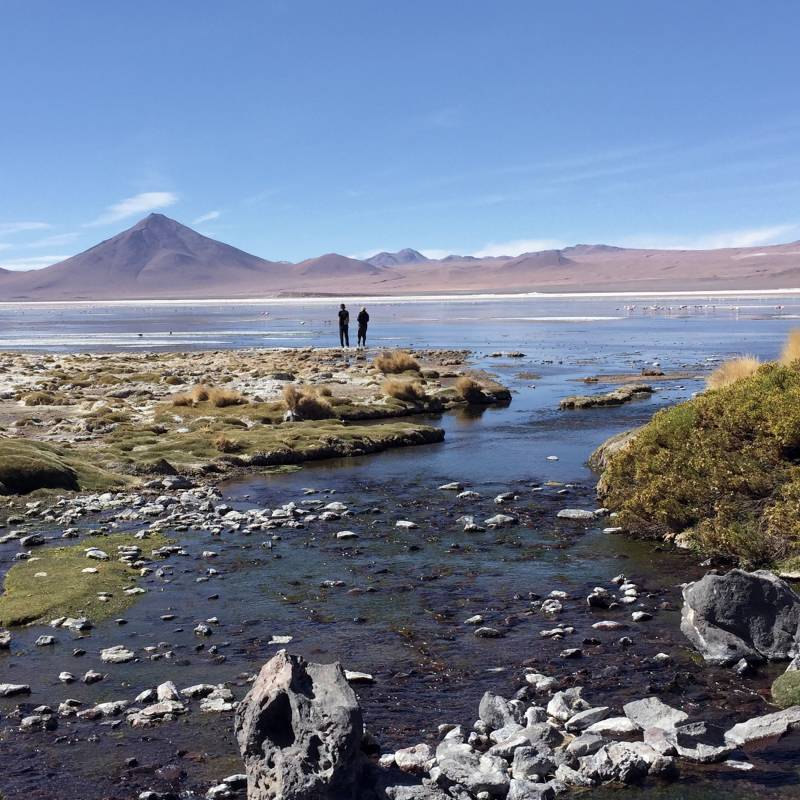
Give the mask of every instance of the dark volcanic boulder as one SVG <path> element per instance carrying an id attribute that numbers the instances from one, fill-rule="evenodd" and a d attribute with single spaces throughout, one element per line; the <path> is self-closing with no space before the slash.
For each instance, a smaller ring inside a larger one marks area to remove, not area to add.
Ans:
<path id="1" fill-rule="evenodd" d="M 770 572 L 762 570 L 751 573 L 735 568 L 724 575 L 707 574 L 700 580 L 686 586 L 683 591 L 684 603 L 682 611 L 681 630 L 708 662 L 721 665 L 733 664 L 743 657 L 749 661 L 780 660 L 792 657 L 798 649 L 798 634 L 800 627 L 800 597 L 782 580 Z"/>
<path id="2" fill-rule="evenodd" d="M 362 751 L 363 723 L 358 701 L 339 663 L 326 665 L 310 664 L 300 657 L 280 651 L 261 670 L 249 693 L 237 708 L 235 730 L 248 778 L 248 800 L 335 800 L 357 796 L 357 787 L 364 764 Z"/>

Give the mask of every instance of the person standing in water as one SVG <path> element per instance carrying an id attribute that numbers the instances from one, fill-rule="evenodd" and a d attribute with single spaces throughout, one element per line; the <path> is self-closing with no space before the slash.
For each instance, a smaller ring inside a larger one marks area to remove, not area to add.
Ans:
<path id="1" fill-rule="evenodd" d="M 349 347 L 349 312 L 343 302 L 338 313 L 340 342 L 341 347 Z"/>
<path id="2" fill-rule="evenodd" d="M 358 347 L 366 347 L 366 337 L 369 320 L 369 315 L 365 307 L 362 307 L 357 317 L 358 327 Z"/>

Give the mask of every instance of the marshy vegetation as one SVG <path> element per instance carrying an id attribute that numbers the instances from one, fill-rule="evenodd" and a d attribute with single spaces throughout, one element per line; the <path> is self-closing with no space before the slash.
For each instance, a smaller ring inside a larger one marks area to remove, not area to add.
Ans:
<path id="1" fill-rule="evenodd" d="M 721 366 L 709 379 L 709 390 L 686 402 L 660 411 L 609 458 L 599 486 L 604 502 L 619 513 L 619 523 L 631 532 L 646 537 L 676 539 L 707 554 L 726 556 L 746 566 L 775 565 L 787 569 L 800 561 L 800 359 L 800 335 L 793 333 L 780 360 L 759 365 L 752 359 L 736 359 Z"/>
<path id="2" fill-rule="evenodd" d="M 0 354 L 0 368 L 14 383 L 15 397 L 0 406 L 9 435 L 0 439 L 0 492 L 27 493 L 37 490 L 93 490 L 129 485 L 149 474 L 171 469 L 197 474 L 218 473 L 239 468 L 296 464 L 310 459 L 355 455 L 387 448 L 442 440 L 441 430 L 403 418 L 469 403 L 508 403 L 509 392 L 486 375 L 465 372 L 466 353 L 459 351 L 385 351 L 371 363 L 362 358 L 344 358 L 336 351 L 307 349 L 147 354 Z"/>
<path id="3" fill-rule="evenodd" d="M 90 536 L 75 545 L 43 548 L 33 558 L 15 563 L 4 576 L 4 592 L 0 596 L 0 626 L 14 626 L 37 622 L 46 622 L 59 617 L 87 617 L 95 621 L 116 616 L 135 602 L 136 594 L 124 592 L 136 586 L 139 570 L 116 558 L 119 548 L 141 547 L 144 541 L 148 549 L 156 549 L 168 545 L 168 540 L 157 534 L 151 534 L 145 541 L 128 534 L 113 534 L 106 536 Z M 101 550 L 109 556 L 108 560 L 88 559 L 85 553 L 93 549 Z"/>

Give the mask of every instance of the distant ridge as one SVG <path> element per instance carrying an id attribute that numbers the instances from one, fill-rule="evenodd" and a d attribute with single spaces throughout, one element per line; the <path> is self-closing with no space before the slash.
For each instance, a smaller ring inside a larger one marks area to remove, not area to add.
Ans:
<path id="1" fill-rule="evenodd" d="M 422 263 L 430 260 L 418 251 L 411 248 L 405 248 L 396 252 L 381 252 L 367 259 L 366 262 L 375 266 L 386 267 L 415 263 Z"/>
<path id="2" fill-rule="evenodd" d="M 452 254 L 441 259 L 429 259 L 413 248 L 379 253 L 363 261 L 333 252 L 297 263 L 269 261 L 203 235 L 161 214 L 151 214 L 130 228 L 70 258 L 46 268 L 24 271 L 0 270 L 0 301 L 66 300 L 244 298 L 317 295 L 335 298 L 346 295 L 385 295 L 487 292 L 580 292 L 738 290 L 800 288 L 800 242 L 759 247 L 694 250 L 629 249 L 602 244 L 584 244 L 511 256 L 479 257 Z"/>

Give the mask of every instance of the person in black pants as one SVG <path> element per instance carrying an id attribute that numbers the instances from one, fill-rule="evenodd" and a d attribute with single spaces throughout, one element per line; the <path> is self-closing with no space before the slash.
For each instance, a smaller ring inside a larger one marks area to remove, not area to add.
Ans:
<path id="1" fill-rule="evenodd" d="M 343 302 L 338 313 L 340 342 L 341 347 L 349 347 L 349 312 Z"/>
<path id="2" fill-rule="evenodd" d="M 358 327 L 358 347 L 366 347 L 366 337 L 369 320 L 369 315 L 365 307 L 362 308 L 357 317 Z"/>

